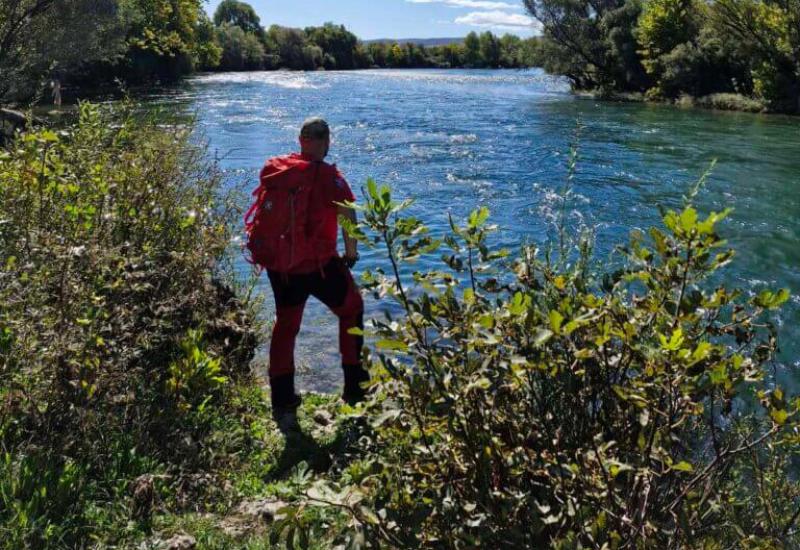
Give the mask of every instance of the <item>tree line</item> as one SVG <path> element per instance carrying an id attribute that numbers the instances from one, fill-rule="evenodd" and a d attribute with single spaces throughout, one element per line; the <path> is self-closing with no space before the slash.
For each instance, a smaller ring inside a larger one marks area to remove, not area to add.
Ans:
<path id="1" fill-rule="evenodd" d="M 523 39 L 510 34 L 500 37 L 488 31 L 481 34 L 471 32 L 462 43 L 428 47 L 412 43 L 386 42 L 365 43 L 342 25 L 327 23 L 323 26 L 300 29 L 273 25 L 267 29 L 262 27 L 260 19 L 251 5 L 237 0 L 224 0 L 218 7 L 213 18 L 214 32 L 207 32 L 215 54 L 205 58 L 201 68 L 207 70 L 269 70 L 283 68 L 301 70 L 346 70 L 372 68 L 516 68 L 533 66 L 539 63 L 539 43 L 537 39 Z"/>
<path id="2" fill-rule="evenodd" d="M 202 0 L 76 0 L 69 2 L 54 0 L 0 0 L 0 103 L 10 103 L 39 98 L 48 93 L 48 86 L 62 81 L 80 89 L 120 80 L 129 84 L 174 80 L 198 70 L 265 70 L 284 69 L 305 70 L 330 69 L 461 67 L 477 68 L 526 67 L 540 64 L 542 51 L 538 39 L 524 40 L 512 35 L 499 37 L 490 32 L 472 33 L 460 44 L 426 47 L 411 43 L 365 43 L 343 26 L 329 23 L 322 26 L 300 29 L 277 26 L 263 27 L 259 16 L 249 4 L 235 0 L 224 0 L 211 18 L 204 12 Z"/>
<path id="3" fill-rule="evenodd" d="M 0 0 L 0 87 L 0 104 L 34 100 L 47 93 L 48 83 L 67 82 L 81 89 L 119 79 L 128 83 L 175 79 L 190 72 L 217 54 L 213 42 L 213 29 L 202 7 L 202 0 L 50 0 Z"/>
<path id="4" fill-rule="evenodd" d="M 600 2 L 589 0 L 524 0 L 528 11 L 543 24 L 542 60 L 547 71 L 568 76 L 576 88 L 599 90 L 605 92 L 634 92 L 658 99 L 676 99 L 689 96 L 698 97 L 747 98 L 755 100 L 769 110 L 795 113 L 800 112 L 800 2 L 793 0 L 607 0 Z"/>

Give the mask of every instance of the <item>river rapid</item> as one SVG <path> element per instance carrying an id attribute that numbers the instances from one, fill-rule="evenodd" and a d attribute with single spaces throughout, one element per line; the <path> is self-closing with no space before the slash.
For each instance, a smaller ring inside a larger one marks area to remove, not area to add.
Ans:
<path id="1" fill-rule="evenodd" d="M 415 212 L 436 231 L 445 230 L 448 211 L 458 219 L 480 204 L 488 206 L 501 229 L 497 244 L 513 247 L 525 242 L 546 240 L 565 180 L 567 156 L 579 122 L 580 158 L 570 203 L 571 221 L 597 228 L 597 258 L 606 261 L 615 245 L 625 243 L 631 231 L 660 224 L 659 207 L 680 208 L 683 195 L 715 158 L 718 162 L 697 202 L 701 213 L 731 207 L 735 210 L 721 230 L 738 253 L 734 262 L 724 273 L 725 282 L 753 292 L 766 287 L 789 287 L 794 297 L 777 319 L 781 338 L 781 378 L 796 389 L 800 383 L 800 118 L 684 109 L 663 105 L 599 102 L 570 95 L 566 82 L 538 71 L 383 70 L 379 71 L 302 73 L 277 72 L 231 73 L 197 76 L 178 89 L 151 98 L 154 103 L 180 108 L 196 116 L 198 137 L 207 140 L 229 178 L 254 188 L 258 171 L 267 157 L 294 151 L 298 127 L 307 116 L 322 115 L 332 124 L 334 140 L 330 159 L 338 164 L 358 196 L 368 176 L 391 185 L 398 196 L 415 198 Z M 318 304 L 309 304 L 298 343 L 299 387 L 330 392 L 340 384 L 335 319 Z M 379 255 L 365 252 L 360 268 L 374 267 L 383 261 Z M 265 276 L 258 289 L 266 294 L 266 308 L 273 307 Z M 241 260 L 237 267 L 243 275 L 250 267 Z M 377 310 L 368 297 L 368 312 Z"/>

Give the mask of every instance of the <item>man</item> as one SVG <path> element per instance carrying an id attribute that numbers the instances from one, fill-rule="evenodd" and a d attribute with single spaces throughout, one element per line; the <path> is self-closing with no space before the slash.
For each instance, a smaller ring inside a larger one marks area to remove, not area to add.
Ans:
<path id="1" fill-rule="evenodd" d="M 290 224 L 300 228 L 292 233 L 285 231 L 278 239 L 292 239 L 291 260 L 259 261 L 254 253 L 257 262 L 266 265 L 276 304 L 276 321 L 271 342 L 269 374 L 274 415 L 278 419 L 288 414 L 292 416 L 301 402 L 294 385 L 295 370 L 294 349 L 306 302 L 311 295 L 324 303 L 339 318 L 339 340 L 344 376 L 344 400 L 352 405 L 364 399 L 365 391 L 361 385 L 370 379 L 362 364 L 363 337 L 349 334 L 351 328 L 363 329 L 363 301 L 350 271 L 358 260 L 357 241 L 342 230 L 345 252 L 341 258 L 337 251 L 338 215 L 356 223 L 355 210 L 337 205 L 355 200 L 349 185 L 335 166 L 324 162 L 330 148 L 330 128 L 322 118 L 311 118 L 303 124 L 299 138 L 301 153 L 269 160 L 261 173 L 262 189 L 267 189 L 271 178 L 292 182 L 284 186 L 290 190 L 291 202 L 281 203 L 281 198 L 274 194 L 270 197 L 267 190 L 259 200 L 273 211 L 264 213 L 266 219 L 283 226 Z M 274 255 L 287 255 L 276 240 Z M 282 204 L 291 204 L 291 215 L 286 214 L 287 207 Z M 302 198 L 305 202 L 295 211 Z M 291 220 L 276 223 L 275 219 Z M 297 233 L 302 233 L 300 243 Z"/>
<path id="2" fill-rule="evenodd" d="M 58 107 L 62 106 L 61 83 L 58 78 L 54 78 L 51 82 L 52 95 L 53 99 L 53 104 Z"/>

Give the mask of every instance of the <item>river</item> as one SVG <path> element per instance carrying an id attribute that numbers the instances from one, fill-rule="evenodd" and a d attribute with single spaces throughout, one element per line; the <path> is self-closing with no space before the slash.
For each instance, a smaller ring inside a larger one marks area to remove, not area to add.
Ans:
<path id="1" fill-rule="evenodd" d="M 721 229 L 738 255 L 725 274 L 726 282 L 753 291 L 766 287 L 787 287 L 794 293 L 790 303 L 777 318 L 782 343 L 781 378 L 797 389 L 800 385 L 800 221 L 800 118 L 682 109 L 664 105 L 600 102 L 571 96 L 564 81 L 538 71 L 386 70 L 380 71 L 309 73 L 269 72 L 202 75 L 190 80 L 180 89 L 154 98 L 157 103 L 176 105 L 196 114 L 199 135 L 208 141 L 230 179 L 251 181 L 253 187 L 265 158 L 295 150 L 297 129 L 306 116 L 323 115 L 332 124 L 334 139 L 331 158 L 345 174 L 357 195 L 368 176 L 391 185 L 398 196 L 416 199 L 415 212 L 435 229 L 445 228 L 447 211 L 462 217 L 478 205 L 488 205 L 502 230 L 498 240 L 505 246 L 545 239 L 566 173 L 566 156 L 580 120 L 580 160 L 574 184 L 573 218 L 597 228 L 599 257 L 604 258 L 634 230 L 660 223 L 659 206 L 678 208 L 686 191 L 715 158 L 719 162 L 697 202 L 701 211 L 735 208 Z M 331 390 L 340 384 L 334 319 L 317 304 L 309 306 L 298 342 L 299 386 L 304 389 Z M 383 260 L 367 252 L 360 267 L 372 267 Z M 271 308 L 266 276 L 261 287 Z"/>

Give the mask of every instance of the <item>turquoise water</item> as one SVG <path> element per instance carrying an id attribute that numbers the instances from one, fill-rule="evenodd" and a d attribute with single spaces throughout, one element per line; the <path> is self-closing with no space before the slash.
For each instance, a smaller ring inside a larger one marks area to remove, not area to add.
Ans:
<path id="1" fill-rule="evenodd" d="M 795 296 L 780 317 L 784 378 L 800 381 L 800 348 L 800 224 L 800 118 L 678 109 L 669 106 L 599 102 L 572 97 L 563 81 L 535 71 L 381 71 L 313 73 L 253 73 L 200 76 L 158 101 L 177 104 L 195 112 L 200 133 L 208 140 L 230 178 L 256 184 L 256 175 L 265 158 L 294 150 L 298 125 L 310 114 L 327 117 L 335 132 L 331 158 L 343 170 L 357 195 L 368 176 L 390 184 L 398 195 L 417 199 L 416 210 L 434 229 L 444 229 L 448 212 L 461 217 L 481 203 L 491 207 L 494 219 L 503 229 L 499 239 L 506 245 L 545 238 L 564 181 L 566 154 L 580 120 L 580 163 L 574 187 L 572 220 L 597 227 L 599 255 L 625 240 L 633 228 L 646 228 L 659 222 L 659 206 L 680 207 L 681 197 L 714 158 L 719 162 L 698 202 L 702 210 L 736 209 L 722 230 L 739 254 L 725 275 L 728 282 L 752 290 L 766 286 L 789 287 Z M 339 382 L 334 321 L 320 306 L 309 307 L 298 345 L 302 387 L 329 390 Z M 373 266 L 382 260 L 368 252 L 361 266 Z"/>

